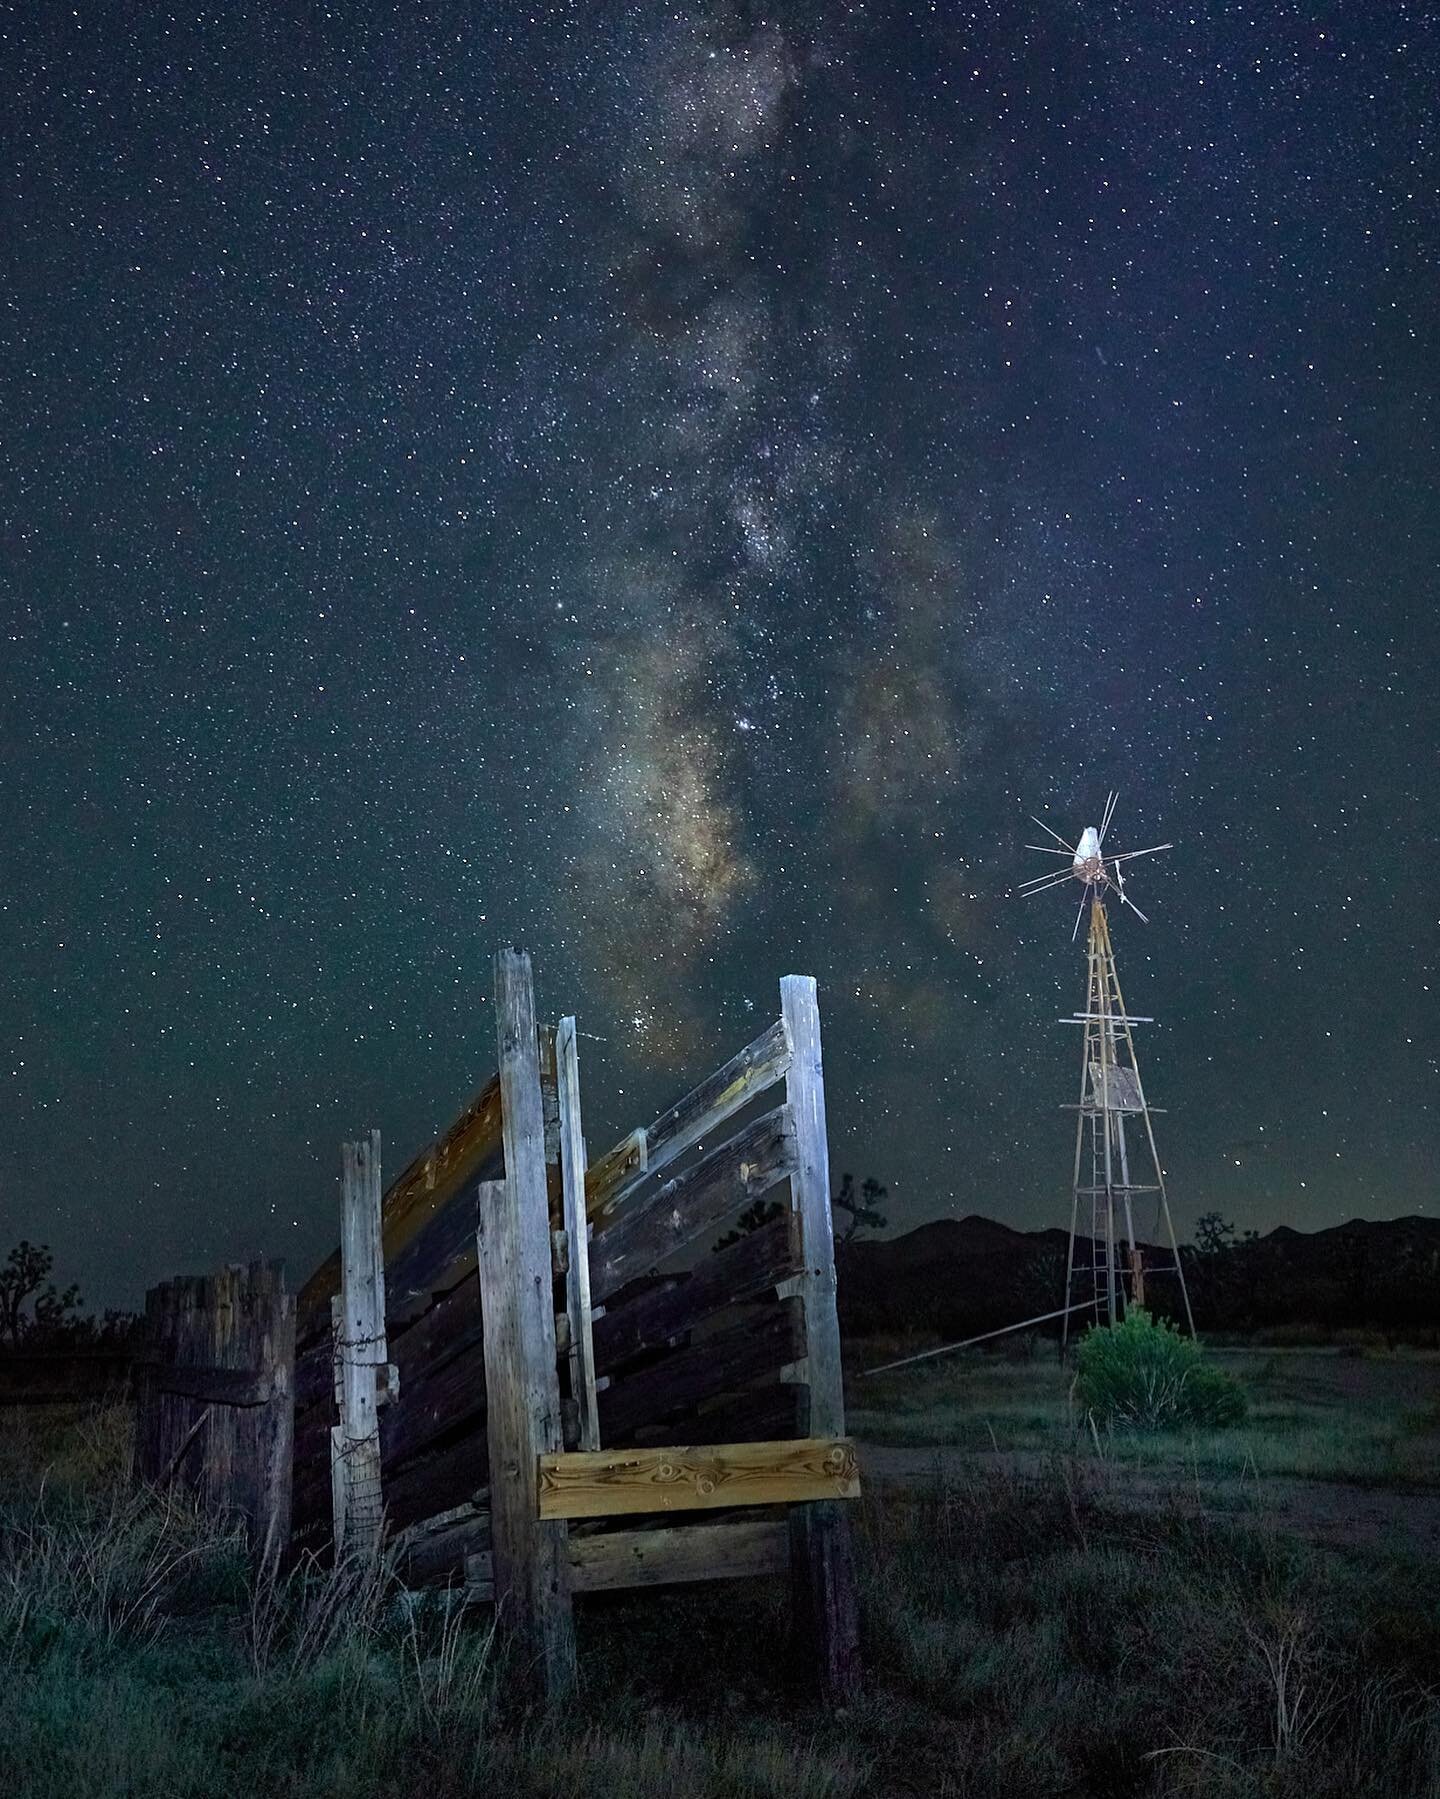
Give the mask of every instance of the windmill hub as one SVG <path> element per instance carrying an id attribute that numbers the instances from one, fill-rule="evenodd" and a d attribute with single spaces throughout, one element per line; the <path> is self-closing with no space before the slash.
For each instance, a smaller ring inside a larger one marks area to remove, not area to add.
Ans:
<path id="1" fill-rule="evenodd" d="M 1084 829 L 1074 854 L 1073 863 L 1073 876 L 1084 884 L 1105 885 L 1108 879 L 1104 865 L 1104 861 L 1098 830 L 1092 826 Z"/>

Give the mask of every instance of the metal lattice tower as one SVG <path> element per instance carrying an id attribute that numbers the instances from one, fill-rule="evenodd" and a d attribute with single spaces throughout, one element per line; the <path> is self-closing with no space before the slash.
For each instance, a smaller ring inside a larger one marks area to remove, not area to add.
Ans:
<path id="1" fill-rule="evenodd" d="M 1128 1303 L 1143 1304 L 1145 1279 L 1151 1274 L 1174 1273 L 1178 1279 L 1187 1322 L 1193 1336 L 1194 1324 L 1154 1134 L 1151 1109 L 1145 1097 L 1132 1028 L 1154 1020 L 1128 1015 L 1122 997 L 1104 902 L 1097 887 L 1091 887 L 1087 955 L 1088 972 L 1085 1009 L 1064 1022 L 1079 1024 L 1083 1032 L 1081 1091 L 1078 1105 L 1062 1345 L 1068 1338 L 1070 1316 L 1090 1313 L 1095 1323 L 1114 1323 Z M 1161 1236 L 1162 1229 L 1171 1253 L 1171 1262 L 1145 1264 L 1141 1243 Z M 1138 1214 L 1149 1226 L 1142 1237 L 1135 1227 Z M 1088 1217 L 1088 1237 L 1079 1228 Z"/>
<path id="2" fill-rule="evenodd" d="M 1061 859 L 1062 865 L 1023 884 L 1020 892 L 1033 895 L 1077 880 L 1084 890 L 1071 939 L 1089 907 L 1087 996 L 1084 1010 L 1066 1021 L 1083 1026 L 1082 1074 L 1077 1123 L 1062 1334 L 1063 1352 L 1071 1316 L 1089 1311 L 1095 1323 L 1115 1323 L 1127 1303 L 1143 1303 L 1146 1272 L 1176 1274 L 1191 1335 L 1194 1323 L 1134 1043 L 1133 1026 L 1154 1021 L 1129 1016 L 1121 994 L 1105 905 L 1107 891 L 1147 922 L 1125 889 L 1126 863 L 1173 847 L 1168 843 L 1114 854 L 1104 848 L 1119 796 L 1109 793 L 1099 827 L 1087 826 L 1073 846 L 1041 820 L 1034 820 L 1054 843 L 1027 847 Z M 1173 1260 L 1146 1269 L 1135 1217 L 1154 1203 L 1148 1239 L 1165 1234 Z M 1132 1178 L 1131 1150 L 1137 1152 L 1143 1180 Z M 1078 1228 L 1088 1209 L 1089 1235 L 1082 1237 Z M 1077 1245 L 1088 1244 L 1077 1263 Z"/>

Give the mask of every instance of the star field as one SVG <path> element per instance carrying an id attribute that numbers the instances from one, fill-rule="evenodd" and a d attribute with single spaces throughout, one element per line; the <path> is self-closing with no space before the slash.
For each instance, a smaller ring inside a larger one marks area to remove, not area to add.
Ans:
<path id="1" fill-rule="evenodd" d="M 47 1240 L 93 1303 L 135 1303 L 149 1280 L 262 1251 L 305 1271 L 334 1238 L 339 1138 L 378 1124 L 392 1174 L 493 1068 L 490 952 L 512 940 L 535 952 L 542 1011 L 578 1013 L 591 1151 L 645 1118 L 772 1016 L 784 971 L 820 978 L 834 1165 L 886 1181 L 894 1225 L 979 1210 L 1024 1227 L 1061 1220 L 1068 1198 L 1072 1040 L 1054 1021 L 1083 991 L 1067 894 L 1017 900 L 1036 812 L 1072 840 L 1118 787 L 1117 842 L 1178 846 L 1135 870 L 1149 925 L 1114 921 L 1128 1002 L 1159 1020 L 1141 1046 L 1179 1221 L 1218 1208 L 1247 1228 L 1430 1209 L 1436 1162 L 1436 622 L 1440 28 L 1427 8 L 464 7 L 279 11 L 16 7 L 0 10 L 7 99 L 0 170 L 0 743 L 0 1237 Z"/>

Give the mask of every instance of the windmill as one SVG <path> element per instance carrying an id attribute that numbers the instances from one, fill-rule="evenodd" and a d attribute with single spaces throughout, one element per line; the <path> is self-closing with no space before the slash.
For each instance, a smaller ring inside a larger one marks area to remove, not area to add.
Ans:
<path id="1" fill-rule="evenodd" d="M 1173 1272 L 1177 1276 L 1189 1330 L 1194 1334 L 1194 1323 L 1134 1041 L 1133 1027 L 1155 1021 L 1127 1013 L 1120 988 L 1104 898 L 1111 891 L 1145 923 L 1149 920 L 1125 891 L 1126 863 L 1174 847 L 1166 843 L 1110 855 L 1104 846 L 1119 796 L 1109 793 L 1099 827 L 1087 826 L 1073 846 L 1037 818 L 1033 820 L 1057 845 L 1027 845 L 1033 851 L 1063 858 L 1065 864 L 1021 885 L 1021 894 L 1032 895 L 1076 881 L 1084 888 L 1072 935 L 1073 942 L 1088 908 L 1086 1007 L 1062 1022 L 1082 1026 L 1082 1075 L 1078 1105 L 1062 1335 L 1063 1351 L 1072 1314 L 1090 1312 L 1095 1322 L 1115 1323 L 1127 1302 L 1142 1305 L 1148 1275 Z M 1152 1240 L 1164 1230 L 1173 1260 L 1169 1263 L 1146 1265 L 1135 1225 L 1136 1212 L 1153 1202 Z M 1077 1230 L 1088 1205 L 1089 1245 Z M 1127 1134 L 1127 1119 L 1139 1129 L 1136 1138 Z M 1132 1170 L 1131 1149 L 1139 1151 Z"/>

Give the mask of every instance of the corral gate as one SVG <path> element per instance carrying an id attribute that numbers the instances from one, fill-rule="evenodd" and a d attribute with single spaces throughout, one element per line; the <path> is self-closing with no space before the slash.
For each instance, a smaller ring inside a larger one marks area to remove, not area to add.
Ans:
<path id="1" fill-rule="evenodd" d="M 859 1493 L 853 1446 L 845 1439 L 818 1012 L 814 980 L 794 975 L 781 981 L 781 1015 L 757 1039 L 665 1112 L 591 1163 L 585 1157 L 574 1019 L 537 1029 L 529 956 L 504 949 L 494 967 L 499 1071 L 442 1137 L 380 1194 L 378 1137 L 345 1146 L 342 1245 L 301 1290 L 297 1314 L 294 1522 L 298 1541 L 373 1549 L 383 1521 L 410 1580 L 462 1581 L 473 1595 L 497 1600 L 553 1694 L 574 1679 L 572 1593 L 783 1571 L 825 1695 L 848 1697 L 859 1668 L 847 1500 Z M 714 1250 L 717 1231 L 774 1192 L 790 1202 Z M 767 1110 L 757 1102 L 783 1082 L 783 1098 Z"/>

